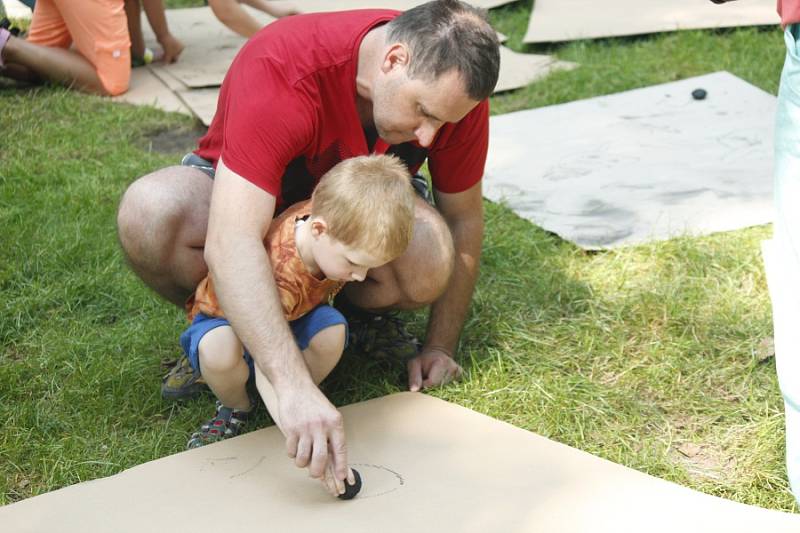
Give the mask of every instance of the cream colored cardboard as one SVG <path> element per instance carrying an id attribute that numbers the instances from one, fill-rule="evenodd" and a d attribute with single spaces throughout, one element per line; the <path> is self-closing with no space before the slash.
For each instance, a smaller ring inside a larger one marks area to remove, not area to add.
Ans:
<path id="1" fill-rule="evenodd" d="M 247 39 L 234 33 L 222 24 L 208 7 L 166 10 L 166 16 L 171 32 L 186 45 L 178 61 L 170 65 L 160 65 L 159 68 L 189 87 L 211 87 L 220 85 L 234 57 Z M 265 25 L 275 20 L 262 12 L 243 6 L 248 12 Z M 155 37 L 146 21 L 142 26 L 146 41 L 150 47 L 157 47 Z"/>
<path id="2" fill-rule="evenodd" d="M 569 70 L 578 66 L 574 63 L 559 61 L 547 55 L 527 54 L 518 53 L 502 45 L 500 49 L 501 67 L 498 81 L 494 93 L 520 88 L 545 77 L 555 70 Z"/>
<path id="3" fill-rule="evenodd" d="M 152 63 L 148 67 L 152 73 L 164 83 L 168 88 L 174 92 L 189 91 L 189 87 L 169 73 L 167 66 L 160 62 Z"/>
<path id="4" fill-rule="evenodd" d="M 667 239 L 684 235 L 702 235 L 767 223 L 772 220 L 772 164 L 775 97 L 724 71 L 685 80 L 611 95 L 492 117 L 489 149 L 484 181 L 484 196 L 494 201 L 504 202 L 518 214 L 585 249 L 601 249 Z M 705 100 L 693 100 L 691 92 L 698 87 L 708 91 Z"/>
<path id="5" fill-rule="evenodd" d="M 519 88 L 543 78 L 555 70 L 576 68 L 577 64 L 566 62 L 558 61 L 547 55 L 521 54 L 501 46 L 501 68 L 498 83 L 494 92 L 499 92 Z M 219 88 L 190 89 L 177 87 L 175 91 L 181 99 L 206 126 L 210 125 L 215 112 L 219 94 Z M 168 67 L 158 66 L 153 69 L 162 79 L 175 80 Z"/>
<path id="6" fill-rule="evenodd" d="M 243 533 L 327 531 L 333 533 L 435 531 L 466 533 L 657 532 L 800 532 L 800 517 L 741 504 L 700 493 L 629 469 L 444 401 L 417 393 L 403 393 L 343 407 L 351 464 L 361 472 L 364 483 L 361 494 L 349 502 L 333 499 L 286 458 L 283 436 L 274 427 L 137 466 L 112 477 L 80 484 L 0 508 L 0 522 L 6 532 L 78 533 L 165 531 L 172 533 L 215 531 Z"/>
<path id="7" fill-rule="evenodd" d="M 182 91 L 176 93 L 180 98 L 192 111 L 197 118 L 206 126 L 210 125 L 216 111 L 220 88 L 207 88 L 205 89 L 198 89 Z"/>
<path id="8" fill-rule="evenodd" d="M 170 31 L 187 45 L 177 63 L 169 65 L 154 64 L 152 68 L 157 68 L 159 77 L 163 79 L 165 74 L 175 78 L 188 87 L 199 88 L 220 86 L 234 57 L 246 40 L 232 32 L 219 22 L 208 7 L 166 10 Z M 522 71 L 518 74 L 514 72 L 509 73 L 512 80 L 516 78 L 523 79 L 541 77 L 542 73 L 538 65 L 533 65 L 528 61 L 517 59 L 514 65 Z M 275 20 L 261 12 L 244 6 L 253 16 L 266 25 Z M 155 48 L 155 37 L 145 23 L 147 43 Z M 513 85 L 518 82 L 512 81 L 509 89 L 522 86 L 529 82 Z M 331 7 L 336 3 L 324 1 L 324 6 Z M 343 7 L 340 9 L 349 9 L 353 7 Z"/>
<path id="9" fill-rule="evenodd" d="M 742 0 L 723 5 L 716 5 L 707 0 L 608 0 L 600 2 L 593 0 L 535 0 L 524 42 L 531 43 L 565 41 L 640 34 L 688 29 L 713 28 L 779 24 L 775 0 Z"/>
<path id="10" fill-rule="evenodd" d="M 193 116 L 192 111 L 179 99 L 177 95 L 147 68 L 140 67 L 132 70 L 129 90 L 123 94 L 110 99 L 115 102 L 121 102 L 136 105 L 149 105 L 168 112 L 178 112 Z"/>
<path id="11" fill-rule="evenodd" d="M 426 2 L 428 0 L 293 0 L 288 3 L 294 6 L 300 11 L 304 13 L 319 12 L 327 12 L 370 8 L 391 9 L 402 11 L 410 9 Z M 488 9 L 501 6 L 509 3 L 515 0 L 470 0 L 470 4 L 477 7 Z"/>

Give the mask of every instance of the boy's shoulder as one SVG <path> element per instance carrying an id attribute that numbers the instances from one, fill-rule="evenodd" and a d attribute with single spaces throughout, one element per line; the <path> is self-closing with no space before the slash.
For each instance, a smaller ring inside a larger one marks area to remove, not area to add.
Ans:
<path id="1" fill-rule="evenodd" d="M 299 202 L 298 202 L 290 206 L 273 219 L 270 225 L 269 233 L 272 233 L 289 220 L 293 226 L 295 220 L 298 218 L 302 218 L 311 214 L 311 199 Z"/>

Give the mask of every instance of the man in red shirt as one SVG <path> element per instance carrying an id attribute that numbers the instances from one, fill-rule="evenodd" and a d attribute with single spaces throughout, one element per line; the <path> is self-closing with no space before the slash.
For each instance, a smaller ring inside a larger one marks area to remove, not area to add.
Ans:
<path id="1" fill-rule="evenodd" d="M 224 80 L 214 121 L 185 166 L 166 168 L 140 178 L 129 187 L 121 202 L 118 217 L 119 239 L 134 270 L 155 291 L 179 306 L 208 272 L 232 326 L 276 391 L 290 458 L 319 478 L 330 460 L 338 480 L 346 478 L 347 456 L 341 415 L 313 383 L 283 316 L 262 240 L 275 213 L 309 194 L 319 177 L 342 159 L 369 153 L 394 153 L 415 173 L 427 158 L 437 208 L 417 200 L 414 236 L 406 253 L 388 265 L 371 271 L 368 279 L 347 289 L 347 298 L 355 305 L 369 310 L 408 309 L 431 305 L 427 334 L 420 353 L 408 363 L 410 390 L 445 384 L 461 374 L 454 353 L 476 280 L 483 232 L 481 181 L 488 145 L 488 101 L 499 73 L 499 46 L 496 35 L 481 12 L 457 0 L 437 0 L 405 12 L 370 10 L 288 17 L 271 24 L 254 36 L 238 54 Z"/>

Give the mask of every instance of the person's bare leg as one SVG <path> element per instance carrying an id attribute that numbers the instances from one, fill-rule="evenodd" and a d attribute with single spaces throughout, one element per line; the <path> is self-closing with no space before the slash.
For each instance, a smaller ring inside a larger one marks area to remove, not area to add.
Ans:
<path id="1" fill-rule="evenodd" d="M 143 177 L 132 183 L 122 197 L 117 218 L 119 240 L 132 268 L 145 283 L 167 300 L 181 307 L 208 271 L 203 256 L 211 193 L 213 182 L 206 174 L 193 167 L 175 166 L 159 170 Z"/>
<path id="2" fill-rule="evenodd" d="M 139 0 L 125 0 L 125 11 L 128 23 L 129 37 L 131 41 L 131 53 L 133 57 L 142 58 L 145 51 L 145 44 L 142 31 L 141 16 L 141 5 Z"/>
<path id="3" fill-rule="evenodd" d="M 39 78 L 80 89 L 86 92 L 107 96 L 108 92 L 103 86 L 93 65 L 77 52 L 58 48 L 39 45 L 11 36 L 2 51 L 2 60 L 9 68 L 3 74 L 24 81 L 33 81 L 29 72 L 24 71 L 27 69 Z"/>
<path id="4" fill-rule="evenodd" d="M 246 390 L 246 385 L 249 374 L 249 367 L 243 357 L 243 347 L 231 326 L 220 326 L 210 331 L 203 336 L 198 346 L 200 367 L 202 374 L 211 390 L 225 407 L 247 411 L 252 407 Z"/>
<path id="5" fill-rule="evenodd" d="M 350 283 L 345 286 L 344 293 L 349 302 L 358 307 L 373 311 L 380 311 L 390 309 L 417 309 L 425 306 L 436 300 L 446 288 L 453 270 L 454 252 L 452 236 L 446 223 L 439 213 L 421 199 L 417 199 L 414 231 L 412 239 L 406 251 L 401 257 L 382 267 L 370 270 L 367 279 L 360 283 Z"/>

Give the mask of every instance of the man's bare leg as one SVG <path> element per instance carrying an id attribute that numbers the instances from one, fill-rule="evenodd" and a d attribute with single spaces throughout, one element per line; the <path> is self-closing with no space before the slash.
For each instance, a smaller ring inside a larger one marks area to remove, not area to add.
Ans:
<path id="1" fill-rule="evenodd" d="M 368 277 L 364 282 L 347 284 L 344 291 L 348 301 L 358 307 L 372 311 L 381 311 L 391 309 L 406 310 L 417 309 L 428 305 L 437 299 L 446 288 L 453 270 L 454 254 L 453 240 L 447 224 L 437 211 L 421 199 L 417 199 L 414 231 L 411 243 L 403 255 L 385 266 L 370 271 Z"/>
<path id="2" fill-rule="evenodd" d="M 145 283 L 167 300 L 181 307 L 208 271 L 203 256 L 203 250 L 207 228 L 209 207 L 213 182 L 207 175 L 198 169 L 182 166 L 175 166 L 159 170 L 140 178 L 130 185 L 121 200 L 117 220 L 120 243 L 132 268 Z"/>

